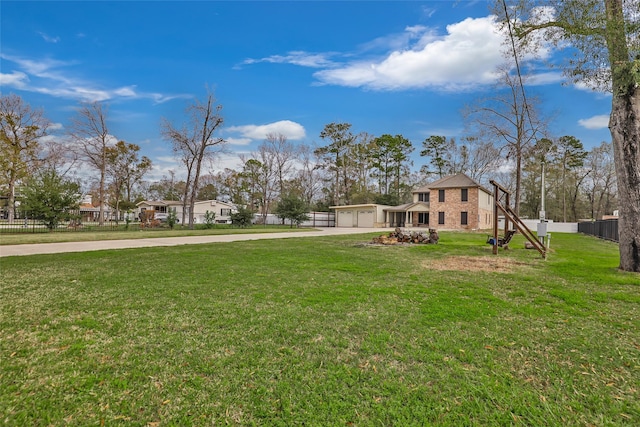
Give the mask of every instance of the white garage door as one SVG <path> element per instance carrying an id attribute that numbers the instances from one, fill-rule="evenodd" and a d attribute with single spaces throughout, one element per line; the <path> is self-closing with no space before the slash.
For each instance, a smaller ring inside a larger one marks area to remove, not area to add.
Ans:
<path id="1" fill-rule="evenodd" d="M 358 221 L 357 223 L 359 228 L 373 228 L 374 226 L 374 211 L 372 210 L 361 210 L 359 211 L 358 212 Z"/>
<path id="2" fill-rule="evenodd" d="M 352 211 L 348 211 L 340 210 L 338 211 L 337 220 L 337 227 L 353 227 L 353 215 Z"/>

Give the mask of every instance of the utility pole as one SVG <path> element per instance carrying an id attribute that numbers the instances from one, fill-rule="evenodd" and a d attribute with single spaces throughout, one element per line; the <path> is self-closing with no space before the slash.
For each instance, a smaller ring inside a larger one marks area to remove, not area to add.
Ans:
<path id="1" fill-rule="evenodd" d="M 545 209 L 545 160 L 543 159 L 541 164 L 542 168 L 541 187 L 541 209 L 539 213 L 539 217 L 540 221 L 537 225 L 537 235 L 538 239 L 542 245 L 548 247 L 547 225 Z"/>

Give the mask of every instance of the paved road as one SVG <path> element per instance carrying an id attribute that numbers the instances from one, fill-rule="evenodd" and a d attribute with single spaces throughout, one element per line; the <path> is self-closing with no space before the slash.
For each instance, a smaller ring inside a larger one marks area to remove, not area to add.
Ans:
<path id="1" fill-rule="evenodd" d="M 228 242 L 267 239 L 276 239 L 302 237 L 312 237 L 332 235 L 357 234 L 375 232 L 385 233 L 392 229 L 378 228 L 374 229 L 368 228 L 336 228 L 332 227 L 299 232 L 287 233 L 288 232 L 275 233 L 237 234 L 156 238 L 75 242 L 30 244 L 0 246 L 0 257 L 73 252 L 79 252 L 118 249 L 151 247 L 170 246 L 219 242 Z"/>

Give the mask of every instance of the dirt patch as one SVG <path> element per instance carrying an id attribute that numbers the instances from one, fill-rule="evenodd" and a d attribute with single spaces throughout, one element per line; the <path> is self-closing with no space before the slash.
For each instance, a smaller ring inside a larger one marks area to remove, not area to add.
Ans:
<path id="1" fill-rule="evenodd" d="M 530 267 L 530 264 L 504 257 L 490 256 L 477 257 L 463 256 L 457 256 L 440 259 L 427 261 L 423 263 L 424 268 L 432 270 L 463 271 L 473 271 L 494 272 L 507 273 L 524 268 Z"/>

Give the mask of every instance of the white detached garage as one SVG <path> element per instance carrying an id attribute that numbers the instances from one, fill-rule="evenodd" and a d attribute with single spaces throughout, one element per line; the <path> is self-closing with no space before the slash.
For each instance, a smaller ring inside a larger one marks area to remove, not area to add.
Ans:
<path id="1" fill-rule="evenodd" d="M 330 208 L 334 210 L 336 214 L 336 227 L 363 228 L 367 228 L 386 227 L 386 221 L 384 209 L 390 207 L 386 205 L 370 204 L 362 204 L 360 205 L 332 206 Z"/>

